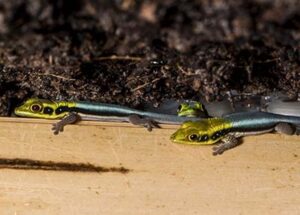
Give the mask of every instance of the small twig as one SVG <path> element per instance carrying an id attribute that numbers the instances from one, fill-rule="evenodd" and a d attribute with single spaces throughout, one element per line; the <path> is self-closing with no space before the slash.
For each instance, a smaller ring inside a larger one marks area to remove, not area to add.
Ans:
<path id="1" fill-rule="evenodd" d="M 176 65 L 179 70 L 184 74 L 187 76 L 195 76 L 198 74 L 194 74 L 189 71 L 185 71 L 178 63 Z"/>
<path id="2" fill-rule="evenodd" d="M 257 60 L 259 61 L 254 61 L 254 63 L 265 64 L 263 63 L 268 63 L 279 60 L 281 58 L 278 57 L 276 58 L 268 59 L 263 61 Z"/>
<path id="3" fill-rule="evenodd" d="M 179 70 L 186 75 L 189 75 L 188 71 L 187 73 L 178 63 L 176 65 Z"/>
<path id="4" fill-rule="evenodd" d="M 100 61 L 109 60 L 123 60 L 136 61 L 140 61 L 143 59 L 140 57 L 124 56 L 119 56 L 113 55 L 111 56 L 99 57 L 94 60 Z"/>
<path id="5" fill-rule="evenodd" d="M 43 76 L 50 76 L 65 80 L 73 81 L 77 79 L 67 78 L 63 76 L 53 74 L 49 73 L 41 74 L 43 73 L 38 73 L 38 75 Z"/>
<path id="6" fill-rule="evenodd" d="M 145 84 L 140 85 L 135 88 L 130 91 L 133 92 L 143 88 L 146 87 L 149 83 L 145 83 Z M 152 80 L 150 83 L 151 84 L 152 84 L 160 80 L 160 78 L 155 78 L 157 79 Z"/>

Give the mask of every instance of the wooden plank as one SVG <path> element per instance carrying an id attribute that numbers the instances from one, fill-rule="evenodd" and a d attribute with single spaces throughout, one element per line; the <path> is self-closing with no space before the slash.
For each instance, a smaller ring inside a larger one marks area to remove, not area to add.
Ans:
<path id="1" fill-rule="evenodd" d="M 114 214 L 296 214 L 300 212 L 300 150 L 299 137 L 270 134 L 245 138 L 243 145 L 220 156 L 211 156 L 211 146 L 199 147 L 173 144 L 169 140 L 170 134 L 175 131 L 177 126 L 169 126 L 149 132 L 142 128 L 135 127 L 125 123 L 115 123 L 83 122 L 79 124 L 66 127 L 65 132 L 55 137 L 50 131 L 52 121 L 14 118 L 0 118 L 0 125 L 0 159 L 31 159 L 43 161 L 64 162 L 71 164 L 78 163 L 87 163 L 108 168 L 113 167 L 117 168 L 121 167 L 129 169 L 129 173 L 114 172 L 50 171 L 0 169 L 0 208 L 1 214 Z"/>

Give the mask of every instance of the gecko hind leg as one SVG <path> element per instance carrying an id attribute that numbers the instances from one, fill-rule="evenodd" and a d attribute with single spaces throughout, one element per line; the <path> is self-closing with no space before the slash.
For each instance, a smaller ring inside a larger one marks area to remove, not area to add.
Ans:
<path id="1" fill-rule="evenodd" d="M 81 117 L 76 113 L 70 113 L 70 114 L 66 116 L 66 117 L 62 119 L 58 122 L 53 124 L 52 130 L 53 130 L 55 135 L 56 135 L 60 132 L 63 132 L 64 126 L 66 126 L 66 125 L 75 123 L 81 119 Z"/>
<path id="2" fill-rule="evenodd" d="M 129 122 L 135 125 L 140 125 L 146 128 L 147 128 L 148 131 L 152 131 L 153 128 L 160 128 L 160 127 L 157 122 L 147 118 L 143 118 L 138 115 L 130 115 L 129 118 Z"/>
<path id="3" fill-rule="evenodd" d="M 278 123 L 275 127 L 275 131 L 282 134 L 290 135 L 297 134 L 297 132 L 300 132 L 296 130 L 299 130 L 296 128 L 297 127 L 289 123 L 287 123 L 281 122 L 283 123 Z"/>
<path id="4" fill-rule="evenodd" d="M 241 144 L 241 140 L 240 142 L 234 135 L 230 135 L 230 134 L 228 135 L 222 139 L 223 144 L 222 142 L 220 145 L 213 147 L 213 153 L 214 157 L 216 155 L 220 155 L 224 153 L 224 152 L 237 146 Z"/>

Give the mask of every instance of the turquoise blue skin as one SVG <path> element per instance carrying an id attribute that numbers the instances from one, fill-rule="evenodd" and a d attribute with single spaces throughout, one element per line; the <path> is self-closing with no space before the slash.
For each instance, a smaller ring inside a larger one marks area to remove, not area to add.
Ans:
<path id="1" fill-rule="evenodd" d="M 83 114 L 102 116 L 100 117 L 109 119 L 111 117 L 127 117 L 131 115 L 136 115 L 140 116 L 144 118 L 148 118 L 155 121 L 159 123 L 170 124 L 180 124 L 186 121 L 195 121 L 203 119 L 202 117 L 183 117 L 172 114 L 158 113 L 139 110 L 118 105 L 101 103 L 80 102 L 76 102 L 74 107 L 67 107 L 66 111 L 70 112 L 85 113 Z"/>
<path id="2" fill-rule="evenodd" d="M 275 114 L 266 112 L 242 112 L 240 113 L 236 113 L 230 114 L 222 118 L 229 120 L 232 124 L 232 128 L 231 131 L 239 131 L 243 132 L 246 131 L 256 131 L 265 130 L 273 128 L 279 123 L 287 123 L 295 125 L 296 127 L 300 127 L 300 117 Z"/>
<path id="3" fill-rule="evenodd" d="M 186 121 L 195 121 L 203 119 L 202 117 L 181 117 L 176 115 L 151 112 L 143 111 L 130 108 L 118 105 L 100 103 L 80 102 L 76 102 L 74 108 L 70 107 L 68 111 L 72 111 L 80 113 L 95 115 L 110 117 L 110 116 L 125 117 L 132 115 L 138 115 L 142 117 L 149 118 L 160 123 L 180 124 Z M 223 118 L 228 120 L 232 122 L 233 128 L 238 131 L 257 130 L 263 130 L 275 127 L 279 122 L 284 122 L 300 126 L 300 117 L 275 114 L 266 112 L 241 112 L 227 115 Z"/>

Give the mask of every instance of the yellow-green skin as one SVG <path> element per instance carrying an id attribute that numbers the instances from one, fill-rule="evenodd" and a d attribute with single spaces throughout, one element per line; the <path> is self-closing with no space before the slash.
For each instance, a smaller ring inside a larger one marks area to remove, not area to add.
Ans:
<path id="1" fill-rule="evenodd" d="M 175 142 L 175 143 L 195 145 L 208 145 L 213 144 L 221 140 L 228 132 L 225 132 L 232 128 L 232 123 L 228 120 L 221 118 L 207 118 L 209 119 L 205 119 L 198 121 L 194 122 L 190 121 L 184 122 L 178 130 L 170 137 L 171 141 Z M 217 136 L 215 135 L 218 134 Z"/>
<path id="2" fill-rule="evenodd" d="M 29 99 L 19 107 L 15 108 L 14 113 L 19 116 L 36 118 L 53 119 L 62 119 L 69 113 L 65 112 L 58 114 L 55 113 L 56 109 L 62 106 L 75 107 L 76 102 L 64 102 L 66 101 L 60 102 L 55 102 L 48 100 L 42 99 L 33 98 Z M 54 112 L 51 114 L 45 114 L 44 112 L 47 107 L 52 109 Z M 34 107 L 40 107 L 38 111 L 35 110 Z"/>
<path id="3" fill-rule="evenodd" d="M 187 103 L 184 103 L 180 104 L 180 105 L 177 112 L 178 116 L 193 117 L 198 117 L 202 112 L 203 114 L 204 110 L 203 105 L 199 102 L 195 102 L 194 106 Z"/>

